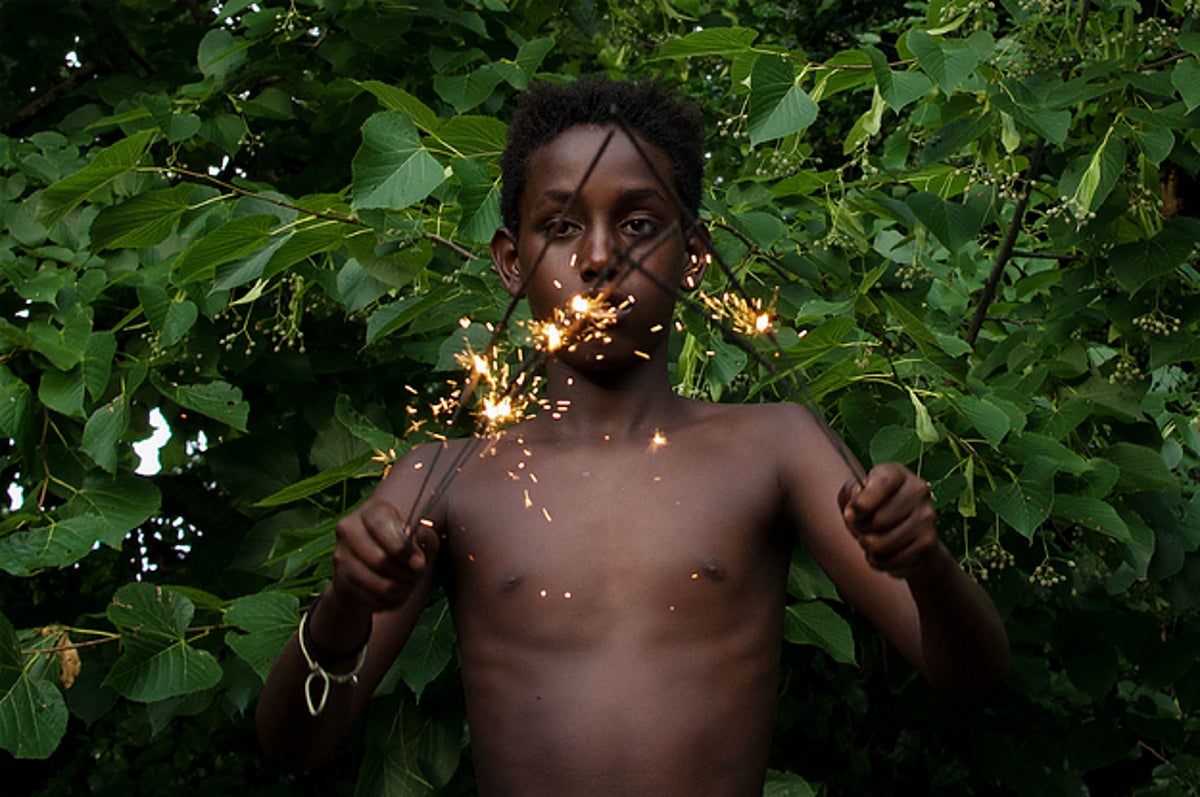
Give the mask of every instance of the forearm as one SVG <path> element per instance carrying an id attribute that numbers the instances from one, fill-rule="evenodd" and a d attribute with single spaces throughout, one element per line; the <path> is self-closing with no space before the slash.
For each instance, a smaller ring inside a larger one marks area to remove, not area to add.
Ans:
<path id="1" fill-rule="evenodd" d="M 305 688 L 311 671 L 295 635 L 286 645 L 274 664 L 262 691 L 256 713 L 257 730 L 264 753 L 286 768 L 300 770 L 312 768 L 326 761 L 332 756 L 417 623 L 431 586 L 432 574 L 427 572 L 405 603 L 396 609 L 375 614 L 373 624 L 369 614 L 342 601 L 332 588 L 328 589 L 307 619 L 309 638 L 329 651 L 351 651 L 371 631 L 362 666 L 354 683 L 330 683 L 327 697 L 317 716 L 313 716 L 308 703 L 317 708 L 324 687 L 320 676 L 314 677 L 308 685 L 309 695 L 306 700 Z M 329 668 L 332 673 L 344 673 L 354 668 L 356 658 Z"/>
<path id="2" fill-rule="evenodd" d="M 957 695 L 981 697 L 992 691 L 1007 677 L 1009 668 L 1009 644 L 1003 624 L 991 600 L 984 590 L 963 571 L 946 548 L 940 544 L 926 567 L 907 580 L 918 611 L 920 635 L 920 669 L 925 678 L 935 687 Z"/>
<path id="3" fill-rule="evenodd" d="M 264 753 L 288 769 L 306 769 L 321 763 L 330 757 L 354 720 L 359 707 L 358 693 L 367 686 L 360 677 L 359 683 L 331 683 L 325 705 L 317 717 L 312 716 L 305 695 L 306 683 L 311 671 L 301 651 L 297 633 L 286 645 L 275 662 L 263 688 L 256 711 L 256 723 Z M 326 595 L 307 619 L 311 636 L 330 649 L 350 650 L 366 635 L 370 615 L 349 608 L 337 600 L 336 596 Z M 308 686 L 314 707 L 319 699 L 322 685 L 318 677 Z M 337 669 L 353 668 L 352 660 L 348 665 Z"/>

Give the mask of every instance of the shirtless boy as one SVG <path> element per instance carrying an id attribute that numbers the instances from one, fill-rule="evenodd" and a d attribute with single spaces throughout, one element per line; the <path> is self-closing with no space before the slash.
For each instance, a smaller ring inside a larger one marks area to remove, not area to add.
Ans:
<path id="1" fill-rule="evenodd" d="M 681 398 L 671 390 L 667 366 L 674 293 L 697 286 L 709 253 L 710 237 L 678 209 L 677 194 L 695 218 L 704 156 L 698 115 L 648 87 L 585 81 L 566 88 L 539 86 L 529 92 L 512 125 L 505 166 L 505 224 L 491 242 L 495 267 L 510 293 L 527 297 L 534 318 L 548 319 L 574 296 L 605 296 L 618 315 L 601 337 L 558 349 L 544 365 L 548 400 L 567 411 L 533 417 L 474 447 L 436 503 L 420 500 L 426 473 L 435 484 L 468 439 L 413 448 L 397 463 L 369 500 L 338 523 L 333 578 L 307 620 L 308 651 L 331 673 L 353 668 L 359 643 L 370 637 L 357 684 L 333 684 L 320 716 L 312 717 L 303 696 L 309 668 L 294 637 L 276 663 L 260 699 L 257 722 L 266 752 L 303 768 L 327 758 L 403 646 L 424 607 L 436 571 L 445 576 L 457 630 L 478 788 L 481 795 L 693 795 L 757 797 L 762 791 L 771 737 L 790 551 L 797 540 L 809 550 L 845 596 L 936 687 L 962 693 L 983 691 L 1004 679 L 1009 658 L 1005 631 L 990 601 L 938 540 L 929 487 L 896 463 L 874 467 L 859 484 L 809 412 L 796 405 L 717 405 Z M 651 168 L 610 113 L 613 103 L 655 166 Z M 602 145 L 593 173 L 582 179 Z"/>

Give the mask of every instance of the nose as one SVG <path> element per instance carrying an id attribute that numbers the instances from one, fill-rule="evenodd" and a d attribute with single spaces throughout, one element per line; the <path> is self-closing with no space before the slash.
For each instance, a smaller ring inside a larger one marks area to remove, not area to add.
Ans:
<path id="1" fill-rule="evenodd" d="M 589 283 L 598 281 L 603 282 L 611 278 L 616 266 L 616 257 L 613 250 L 611 237 L 601 225 L 596 225 L 583 236 L 581 248 L 576 254 L 578 272 L 582 280 Z"/>

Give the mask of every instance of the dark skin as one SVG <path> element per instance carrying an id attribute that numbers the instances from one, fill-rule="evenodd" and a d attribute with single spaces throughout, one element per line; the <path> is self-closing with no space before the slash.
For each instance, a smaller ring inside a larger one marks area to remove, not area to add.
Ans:
<path id="1" fill-rule="evenodd" d="M 713 405 L 676 396 L 665 367 L 673 296 L 661 286 L 695 287 L 710 243 L 702 227 L 683 227 L 673 200 L 621 131 L 610 139 L 593 175 L 569 204 L 567 200 L 611 129 L 579 126 L 570 129 L 533 154 L 520 207 L 520 236 L 500 229 L 493 242 L 493 260 L 510 293 L 527 296 L 535 317 L 545 318 L 577 294 L 606 296 L 610 306 L 624 307 L 607 337 L 557 350 L 546 365 L 548 399 L 562 412 L 542 414 L 492 437 L 416 448 L 399 461 L 369 501 L 339 523 L 332 582 L 309 620 L 312 638 L 329 650 L 350 650 L 375 620 L 359 685 L 334 687 L 323 715 L 309 718 L 302 695 L 306 667 L 293 640 L 276 663 L 259 703 L 259 728 L 266 751 L 304 767 L 328 756 L 402 647 L 425 604 L 436 570 L 446 573 L 459 640 L 479 792 L 483 795 L 760 795 L 771 737 L 788 561 L 796 540 L 807 547 L 849 601 L 936 687 L 962 694 L 982 693 L 1005 678 L 1008 640 L 992 604 L 938 540 L 929 486 L 899 464 L 880 465 L 858 480 L 812 416 L 798 405 Z M 436 482 L 461 452 L 466 456 L 444 494 L 430 504 L 419 491 L 428 471 Z M 630 248 L 645 270 L 613 269 L 613 252 Z M 661 176 L 671 164 L 663 153 L 643 143 Z"/>

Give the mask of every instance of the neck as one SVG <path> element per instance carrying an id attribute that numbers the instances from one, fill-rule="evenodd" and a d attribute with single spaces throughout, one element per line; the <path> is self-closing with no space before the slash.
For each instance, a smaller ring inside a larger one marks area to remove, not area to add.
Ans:
<path id="1" fill-rule="evenodd" d="M 658 356 L 650 360 L 611 372 L 579 370 L 555 358 L 549 361 L 546 368 L 547 392 L 550 410 L 541 414 L 550 420 L 555 434 L 566 436 L 610 436 L 616 439 L 647 434 L 666 422 L 678 398 L 671 389 L 665 362 Z"/>

